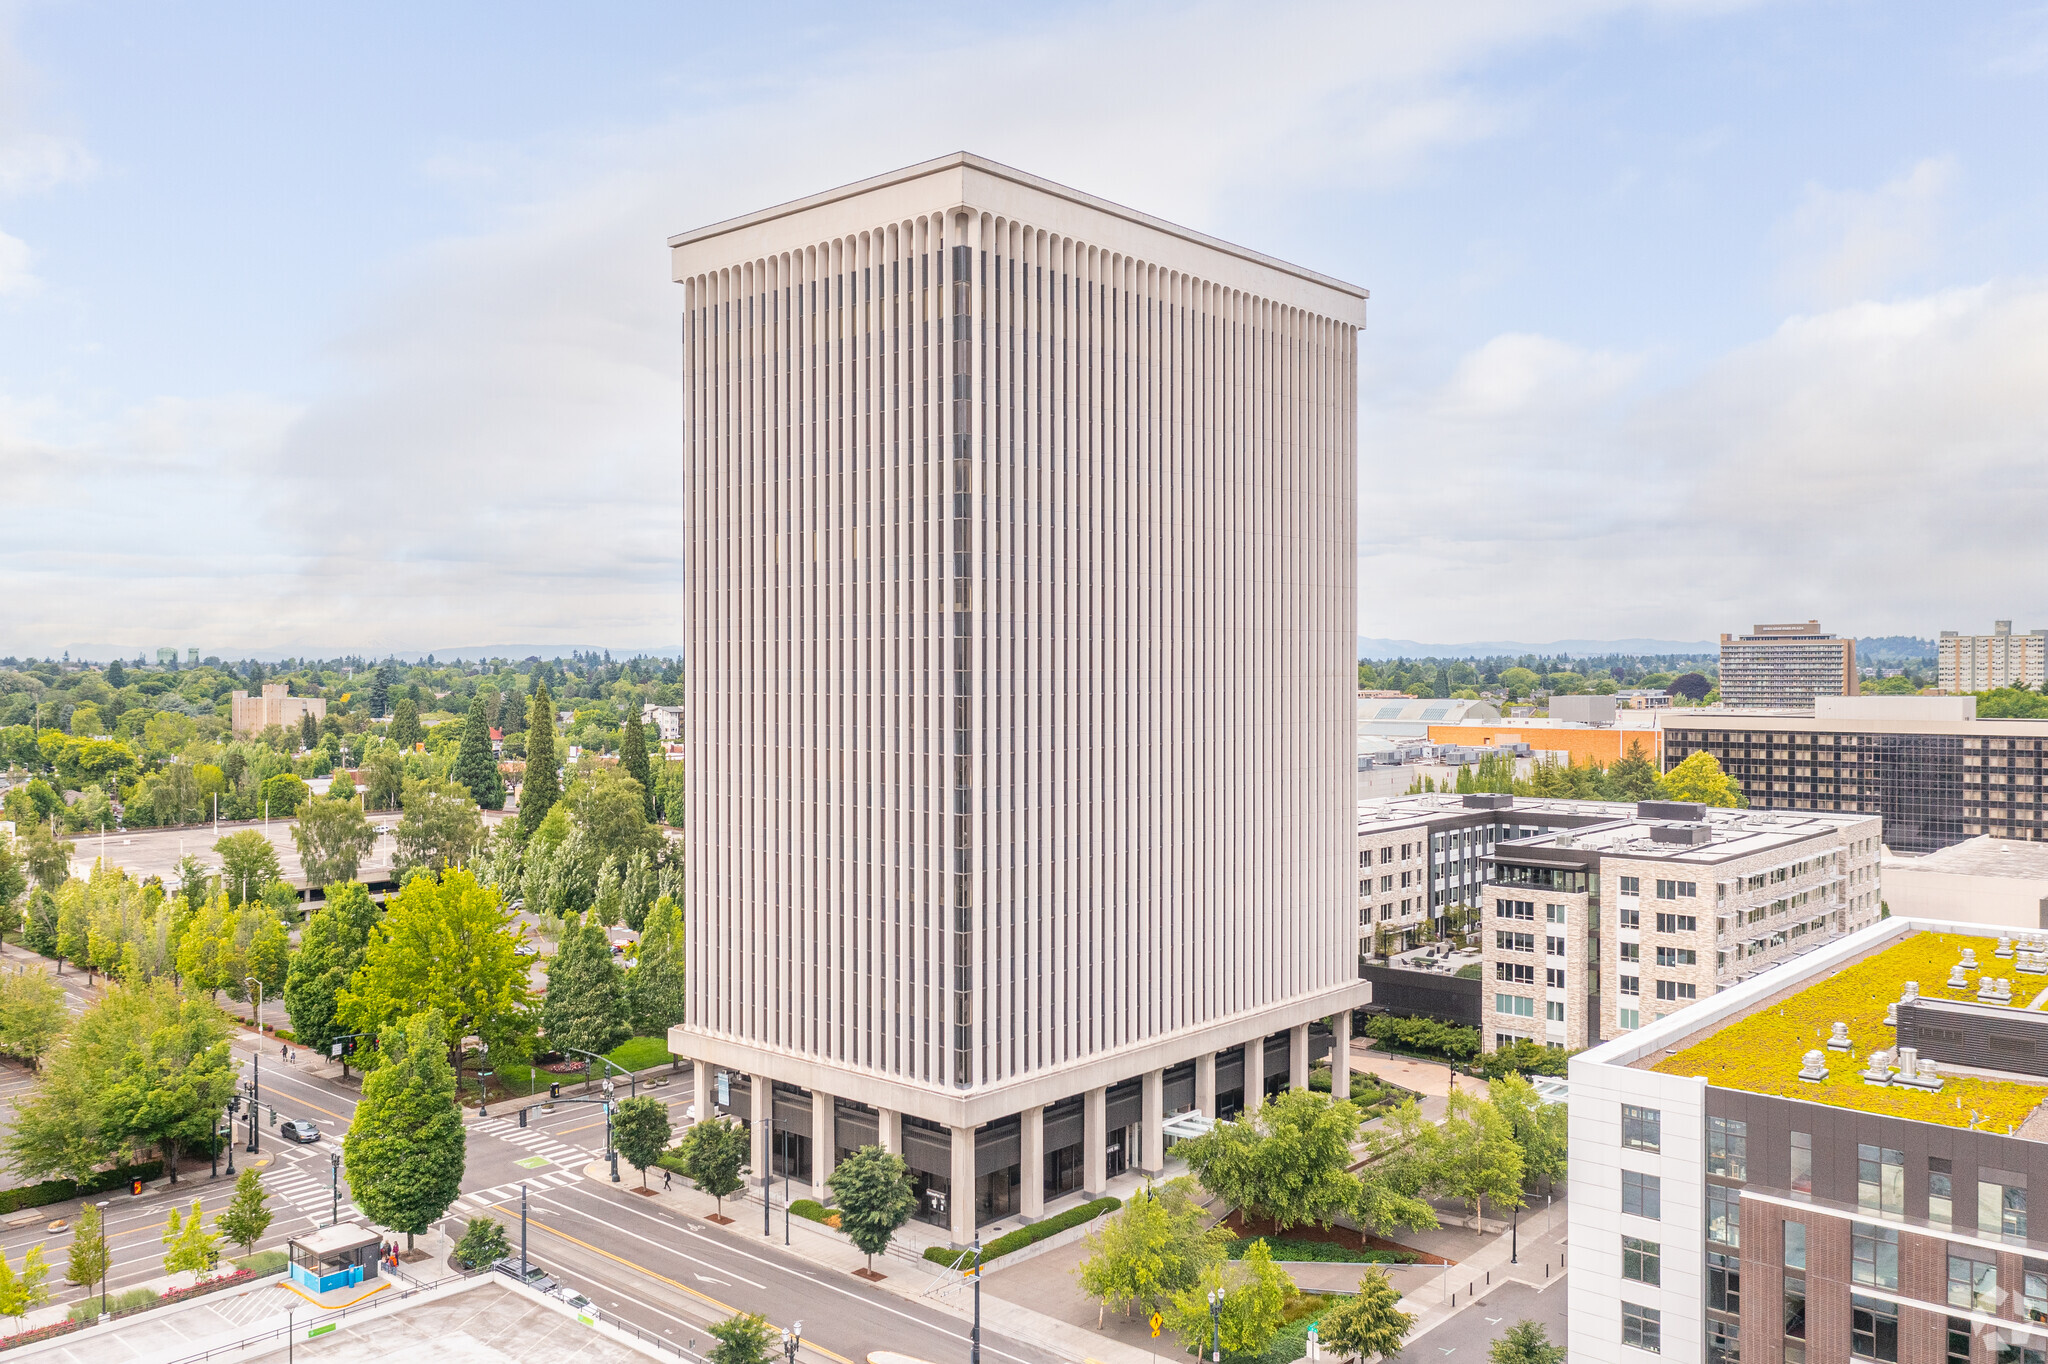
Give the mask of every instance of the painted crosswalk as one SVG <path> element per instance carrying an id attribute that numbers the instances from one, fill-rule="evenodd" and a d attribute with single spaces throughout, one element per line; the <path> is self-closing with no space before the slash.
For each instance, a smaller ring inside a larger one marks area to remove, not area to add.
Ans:
<path id="1" fill-rule="evenodd" d="M 457 1198 L 456 1205 L 472 1211 L 479 1211 L 510 1200 L 517 1201 L 522 1186 L 517 1182 L 492 1188 L 467 1192 Z M 570 1171 L 556 1171 L 537 1174 L 524 1182 L 529 1192 L 564 1187 L 577 1182 L 583 1177 L 579 1173 Z"/>
<path id="2" fill-rule="evenodd" d="M 576 1168 L 603 1157 L 586 1147 L 561 1141 L 548 1132 L 534 1128 L 521 1129 L 515 1121 L 506 1119 L 488 1119 L 472 1125 L 474 1131 L 486 1134 L 531 1152 L 561 1166 Z"/>
<path id="3" fill-rule="evenodd" d="M 330 1161 L 287 1150 L 267 1173 L 263 1183 L 270 1194 L 282 1198 L 296 1209 L 319 1222 L 324 1222 L 334 1215 L 334 1196 L 333 1169 Z M 341 1179 L 340 1217 L 347 1218 L 358 1215 L 349 1196 L 345 1172 Z"/>

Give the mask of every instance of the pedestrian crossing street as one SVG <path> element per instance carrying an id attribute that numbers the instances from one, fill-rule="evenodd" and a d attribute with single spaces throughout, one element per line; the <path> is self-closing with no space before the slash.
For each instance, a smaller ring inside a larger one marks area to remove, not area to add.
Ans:
<path id="1" fill-rule="evenodd" d="M 271 1195 L 282 1198 L 300 1212 L 323 1224 L 334 1213 L 332 1164 L 323 1154 L 286 1148 L 277 1153 L 276 1163 L 266 1172 L 265 1188 Z M 345 1171 L 341 1181 L 340 1217 L 353 1218 L 357 1213 L 350 1199 Z"/>
<path id="2" fill-rule="evenodd" d="M 457 1197 L 455 1206 L 470 1211 L 482 1211 L 498 1204 L 518 1201 L 522 1184 L 516 1182 L 494 1188 L 468 1192 Z M 576 1183 L 582 1179 L 581 1173 L 572 1171 L 556 1171 L 536 1174 L 523 1182 L 530 1192 L 563 1187 Z"/>
<path id="3" fill-rule="evenodd" d="M 472 1124 L 472 1130 L 492 1136 L 541 1156 L 558 1165 L 569 1168 L 579 1168 L 589 1162 L 602 1159 L 602 1153 L 558 1140 L 548 1132 L 535 1128 L 521 1129 L 515 1120 L 492 1118 Z"/>

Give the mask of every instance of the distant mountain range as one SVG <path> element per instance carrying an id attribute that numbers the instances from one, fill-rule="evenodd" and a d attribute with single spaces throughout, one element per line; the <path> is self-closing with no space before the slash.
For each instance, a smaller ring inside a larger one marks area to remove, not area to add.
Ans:
<path id="1" fill-rule="evenodd" d="M 1605 640 L 1570 639 L 1541 643 L 1490 641 L 1458 643 L 1425 643 L 1412 640 L 1360 637 L 1357 642 L 1359 658 L 1373 660 L 1400 658 L 1468 658 L 1513 657 L 1529 654 L 1542 656 L 1663 655 L 1716 655 L 1719 650 L 1719 641 L 1681 641 L 1636 638 Z"/>
<path id="2" fill-rule="evenodd" d="M 509 660 L 569 658 L 577 652 L 603 654 L 608 646 L 588 644 L 500 644 L 416 650 L 396 650 L 390 655 L 411 664 L 432 655 L 438 662 L 502 657 Z M 217 656 L 236 663 L 253 656 L 267 664 L 283 658 L 326 659 L 357 657 L 383 659 L 386 653 L 368 651 L 359 646 L 292 649 L 265 648 L 253 651 L 237 648 L 221 649 L 201 646 L 201 657 Z M 69 645 L 70 658 L 103 662 L 118 657 L 128 661 L 140 656 L 154 664 L 157 650 L 89 643 Z M 610 648 L 613 659 L 640 657 L 680 658 L 686 651 L 678 644 L 651 648 L 631 649 Z"/>

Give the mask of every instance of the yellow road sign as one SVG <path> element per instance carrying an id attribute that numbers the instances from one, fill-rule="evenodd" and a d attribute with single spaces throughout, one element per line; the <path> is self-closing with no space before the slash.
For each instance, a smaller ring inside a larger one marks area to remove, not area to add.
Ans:
<path id="1" fill-rule="evenodd" d="M 1163 1317 L 1160 1313 L 1156 1312 L 1150 1316 L 1149 1321 L 1151 1336 L 1155 1339 L 1159 1337 L 1163 1323 Z"/>

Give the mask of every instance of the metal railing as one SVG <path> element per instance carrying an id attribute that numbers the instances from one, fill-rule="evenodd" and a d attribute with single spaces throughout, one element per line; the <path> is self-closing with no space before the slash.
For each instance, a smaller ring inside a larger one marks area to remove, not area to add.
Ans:
<path id="1" fill-rule="evenodd" d="M 704 1364 L 704 1357 L 687 1350 L 661 1335 L 652 1334 L 647 1330 L 621 1318 L 597 1308 L 593 1304 L 586 1310 L 594 1317 L 615 1329 L 629 1333 L 639 1340 L 676 1355 L 683 1360 Z"/>
<path id="2" fill-rule="evenodd" d="M 201 1351 L 171 1360 L 166 1364 L 193 1364 L 274 1340 L 282 1339 L 314 1323 L 314 1318 L 292 1322 L 227 1343 L 218 1344 Z M 428 1282 L 414 1281 L 418 1286 L 400 1291 L 389 1299 L 377 1294 L 375 1300 L 335 1310 L 316 1319 L 320 1323 L 338 1321 L 358 1313 L 381 1309 L 396 1301 L 402 1300 L 469 1276 L 460 1274 L 449 1274 Z"/>

